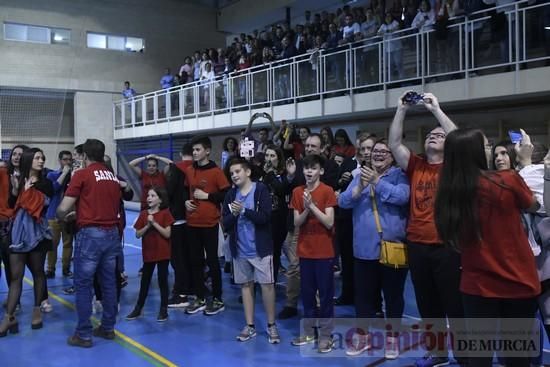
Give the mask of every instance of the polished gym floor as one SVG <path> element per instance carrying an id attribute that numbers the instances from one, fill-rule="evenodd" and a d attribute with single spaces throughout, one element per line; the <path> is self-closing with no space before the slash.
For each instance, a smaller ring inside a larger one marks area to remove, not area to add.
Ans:
<path id="1" fill-rule="evenodd" d="M 407 366 L 414 365 L 415 356 L 419 355 L 418 347 L 403 351 L 398 360 L 386 361 L 380 352 L 354 357 L 346 357 L 343 348 L 337 348 L 331 353 L 322 355 L 313 351 L 313 345 L 301 348 L 291 346 L 290 341 L 300 332 L 300 318 L 277 321 L 282 340 L 281 344 L 269 345 L 265 331 L 266 320 L 259 292 L 256 303 L 256 327 L 259 334 L 248 342 L 238 342 L 235 337 L 244 325 L 242 305 L 237 301 L 241 291 L 238 286 L 231 285 L 228 274 L 224 274 L 224 299 L 227 310 L 215 316 L 205 316 L 201 313 L 187 316 L 181 309 L 169 309 L 169 321 L 162 323 L 156 322 L 160 299 L 155 273 L 146 305 L 144 317 L 128 322 L 123 317 L 132 310 L 139 290 L 138 270 L 141 265 L 141 255 L 140 240 L 136 239 L 131 226 L 136 216 L 135 212 L 127 211 L 128 227 L 125 234 L 125 264 L 130 283 L 122 291 L 120 311 L 116 326 L 117 338 L 113 341 L 94 338 L 94 348 L 86 349 L 69 347 L 66 342 L 67 338 L 74 330 L 76 319 L 74 308 L 74 295 L 64 295 L 62 290 L 71 285 L 71 279 L 61 277 L 59 265 L 56 279 L 47 280 L 53 312 L 44 315 L 44 327 L 39 330 L 30 330 L 30 316 L 33 302 L 32 279 L 29 272 L 26 276 L 21 302 L 22 309 L 18 316 L 20 333 L 0 339 L 0 367 L 55 366 L 91 367 L 106 366 L 181 366 L 185 367 L 234 366 L 266 367 L 275 366 Z M 409 278 L 406 287 L 405 323 L 414 323 L 419 319 Z M 351 306 L 338 306 L 335 310 L 337 318 L 354 318 L 354 311 Z M 282 308 L 284 301 L 284 277 L 283 282 L 277 285 L 277 311 Z M 8 294 L 5 279 L 0 279 L 0 300 L 4 300 Z M 550 363 L 550 354 L 545 352 L 545 362 Z M 337 286 L 339 279 L 335 278 Z"/>

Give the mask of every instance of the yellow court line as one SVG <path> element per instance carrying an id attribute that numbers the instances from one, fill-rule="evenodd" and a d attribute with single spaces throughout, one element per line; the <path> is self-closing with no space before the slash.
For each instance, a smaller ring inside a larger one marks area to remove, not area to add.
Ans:
<path id="1" fill-rule="evenodd" d="M 160 363 L 165 366 L 170 367 L 177 367 L 179 366 L 170 361 L 148 348 L 119 331 L 115 330 L 116 336 L 140 351 L 149 357 Z M 48 295 L 53 299 L 72 310 L 76 310 L 75 305 L 52 292 L 48 290 Z M 24 277 L 24 281 L 31 286 L 33 286 L 33 281 L 26 277 Z M 93 316 L 91 320 L 98 324 L 101 322 Z"/>

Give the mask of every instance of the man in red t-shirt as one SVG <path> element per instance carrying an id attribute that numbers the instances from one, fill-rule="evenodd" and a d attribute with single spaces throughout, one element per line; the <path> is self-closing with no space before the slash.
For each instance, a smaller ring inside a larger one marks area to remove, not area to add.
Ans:
<path id="1" fill-rule="evenodd" d="M 446 328 L 445 318 L 463 318 L 462 298 L 459 291 L 460 277 L 460 258 L 459 254 L 443 245 L 436 230 L 434 218 L 434 206 L 440 170 L 443 164 L 445 135 L 458 128 L 441 109 L 436 97 L 430 93 L 424 93 L 420 103 L 438 119 L 439 126 L 428 133 L 424 144 L 425 157 L 421 157 L 411 152 L 402 142 L 404 117 L 411 104 L 404 102 L 405 93 L 399 98 L 397 109 L 389 133 L 389 145 L 397 164 L 405 171 L 410 181 L 411 195 L 409 220 L 407 230 L 407 240 L 410 271 L 416 297 L 416 302 L 422 319 L 434 319 L 434 330 L 442 330 Z M 449 364 L 446 342 L 442 350 L 432 350 L 423 359 L 416 361 L 419 367 Z"/>
<path id="2" fill-rule="evenodd" d="M 68 213 L 76 207 L 76 221 L 78 229 L 74 254 L 74 281 L 76 292 L 76 308 L 78 316 L 78 323 L 75 333 L 68 340 L 68 345 L 90 348 L 92 344 L 92 335 L 108 339 L 114 339 L 115 335 L 114 330 L 117 312 L 117 296 L 115 272 L 116 258 L 121 251 L 120 236 L 118 226 L 120 219 L 119 208 L 121 200 L 121 192 L 119 180 L 103 163 L 105 151 L 104 143 L 95 139 L 89 139 L 83 144 L 85 168 L 76 171 L 56 212 L 57 217 L 62 220 L 67 220 L 68 216 L 75 216 L 74 212 Z M 97 271 L 103 293 L 103 312 L 101 325 L 92 331 L 92 325 L 90 319 L 92 308 L 93 278 Z"/>

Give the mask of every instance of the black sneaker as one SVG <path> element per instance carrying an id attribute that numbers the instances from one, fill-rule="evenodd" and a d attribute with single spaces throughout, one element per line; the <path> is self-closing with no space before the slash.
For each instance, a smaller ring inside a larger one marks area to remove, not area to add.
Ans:
<path id="1" fill-rule="evenodd" d="M 134 320 L 142 316 L 142 309 L 136 306 L 131 313 L 126 316 L 126 320 L 130 321 L 133 320 Z"/>
<path id="2" fill-rule="evenodd" d="M 75 288 L 76 287 L 73 286 L 63 289 L 63 293 L 67 295 L 71 295 L 75 293 Z"/>
<path id="3" fill-rule="evenodd" d="M 420 359 L 415 362 L 416 367 L 438 367 L 445 366 L 450 364 L 449 358 L 447 357 L 442 357 L 436 356 L 430 353 L 427 353 L 424 357 Z"/>
<path id="4" fill-rule="evenodd" d="M 189 298 L 186 296 L 178 295 L 174 295 L 168 302 L 168 308 L 181 308 L 188 307 L 190 304 Z"/>
<path id="5" fill-rule="evenodd" d="M 45 272 L 45 275 L 47 279 L 51 279 L 55 278 L 55 271 L 51 271 L 49 270 Z"/>
<path id="6" fill-rule="evenodd" d="M 99 326 L 94 329 L 93 330 L 93 336 L 98 337 L 109 340 L 111 340 L 115 339 L 115 335 L 116 337 L 114 330 L 110 331 L 106 331 L 102 326 Z"/>
<path id="7" fill-rule="evenodd" d="M 210 316 L 215 315 L 225 310 L 225 306 L 223 301 L 216 298 L 214 298 L 210 304 L 205 308 L 204 313 L 206 315 Z"/>
<path id="8" fill-rule="evenodd" d="M 162 307 L 159 312 L 159 313 L 157 317 L 157 322 L 164 322 L 168 320 L 168 315 L 167 308 L 163 307 Z"/>
<path id="9" fill-rule="evenodd" d="M 224 269 L 224 273 L 228 273 L 227 274 L 231 273 L 231 263 L 229 262 L 225 262 Z"/>
<path id="10" fill-rule="evenodd" d="M 298 315 L 298 312 L 296 308 L 292 307 L 285 306 L 282 311 L 278 314 L 278 318 L 284 320 L 284 319 L 288 319 L 294 317 Z"/>
<path id="11" fill-rule="evenodd" d="M 73 276 L 73 272 L 70 270 L 64 270 L 63 272 L 63 276 L 65 277 L 72 278 Z"/>
<path id="12" fill-rule="evenodd" d="M 203 299 L 199 299 L 197 298 L 187 307 L 185 312 L 188 314 L 194 314 L 198 312 L 203 311 L 206 309 L 206 301 Z"/>
<path id="13" fill-rule="evenodd" d="M 90 339 L 84 339 L 80 337 L 77 335 L 73 335 L 68 338 L 67 343 L 71 346 L 73 346 L 85 348 L 91 348 L 92 346 L 92 340 Z"/>

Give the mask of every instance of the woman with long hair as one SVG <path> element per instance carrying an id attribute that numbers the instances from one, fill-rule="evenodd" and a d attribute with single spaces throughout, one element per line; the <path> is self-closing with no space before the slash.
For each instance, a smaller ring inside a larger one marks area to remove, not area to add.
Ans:
<path id="1" fill-rule="evenodd" d="M 53 186 L 50 180 L 46 179 L 42 174 L 45 162 L 44 152 L 37 148 L 32 148 L 24 151 L 21 157 L 19 168 L 20 174 L 17 183 L 14 182 L 13 193 L 17 193 L 11 237 L 10 253 L 11 279 L 8 295 L 7 309 L 0 327 L 0 336 L 6 336 L 7 332 L 18 333 L 18 323 L 14 315 L 22 290 L 22 284 L 25 266 L 29 268 L 33 277 L 35 301 L 33 311 L 31 325 L 32 329 L 38 329 L 42 327 L 42 319 L 40 307 L 40 303 L 46 299 L 47 290 L 44 269 L 46 254 L 52 248 L 51 235 L 46 217 L 46 210 L 50 199 L 53 195 Z"/>
<path id="2" fill-rule="evenodd" d="M 221 157 L 221 168 L 224 169 L 226 164 L 230 159 L 231 158 L 236 156 L 238 151 L 238 144 L 237 140 L 233 137 L 230 136 L 225 138 L 222 145 L 223 149 Z"/>
<path id="3" fill-rule="evenodd" d="M 273 255 L 274 277 L 276 283 L 278 273 L 280 266 L 280 258 L 284 240 L 287 234 L 288 201 L 291 190 L 285 174 L 285 163 L 284 154 L 281 148 L 271 144 L 266 148 L 265 157 L 265 162 L 263 168 L 263 174 L 260 180 L 266 185 L 271 196 L 272 207 L 271 220 L 271 226 L 273 241 Z"/>
<path id="4" fill-rule="evenodd" d="M 535 259 L 520 220 L 521 211 L 534 212 L 540 206 L 523 180 L 514 170 L 488 171 L 487 139 L 479 129 L 458 129 L 448 134 L 444 145 L 444 161 L 440 176 L 435 206 L 435 221 L 438 232 L 444 243 L 460 252 L 462 268 L 460 287 L 466 318 L 489 318 L 496 319 L 519 318 L 534 318 L 537 306 L 536 299 L 541 290 L 536 268 Z M 492 357 L 469 358 L 469 366 L 492 366 Z M 510 365 L 529 366 L 529 357 L 509 359 Z M 483 327 L 498 334 L 498 326 L 495 322 L 490 324 L 484 323 Z"/>
<path id="5" fill-rule="evenodd" d="M 11 209 L 13 209 L 17 196 L 17 191 L 14 192 L 14 186 L 17 186 L 20 173 L 20 160 L 24 150 L 29 148 L 25 145 L 15 145 L 10 153 L 10 156 L 7 162 L 7 166 L 8 186 L 7 195 L 0 199 L 7 201 L 1 205 Z M 11 240 L 9 237 L 9 229 L 12 218 L 8 217 L 0 226 L 0 232 L 2 237 L 2 241 L 0 241 L 0 259 L 4 265 L 6 281 L 8 289 L 11 281 L 11 269 L 9 259 L 9 245 L 11 244 Z M 7 299 L 3 304 L 5 308 L 7 305 Z"/>
<path id="6" fill-rule="evenodd" d="M 355 156 L 356 150 L 347 133 L 344 129 L 339 129 L 335 132 L 334 139 L 335 143 L 333 147 L 332 154 L 332 158 L 336 154 L 340 154 L 348 158 Z"/>
<path id="7" fill-rule="evenodd" d="M 331 159 L 331 154 L 334 143 L 334 136 L 331 128 L 329 127 L 325 127 L 321 128 L 320 133 L 322 139 L 321 150 L 322 155 L 327 159 Z"/>
<path id="8" fill-rule="evenodd" d="M 514 148 L 514 144 L 509 140 L 505 140 L 496 144 L 492 149 L 492 161 L 493 167 L 488 168 L 493 168 L 498 171 L 504 170 L 515 169 L 516 165 L 516 153 Z"/>

